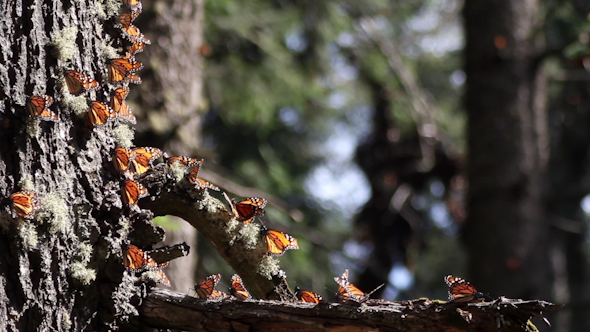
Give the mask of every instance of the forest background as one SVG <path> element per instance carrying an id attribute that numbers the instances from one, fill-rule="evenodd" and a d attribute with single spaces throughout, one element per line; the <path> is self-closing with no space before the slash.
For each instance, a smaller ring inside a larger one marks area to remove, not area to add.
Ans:
<path id="1" fill-rule="evenodd" d="M 453 0 L 411 1 L 225 1 L 205 1 L 202 34 L 194 43 L 202 57 L 203 78 L 201 95 L 150 96 L 145 84 L 130 93 L 139 122 L 135 145 L 160 147 L 176 153 L 205 158 L 205 178 L 238 196 L 262 196 L 270 200 L 263 221 L 298 238 L 301 249 L 285 253 L 281 263 L 291 283 L 333 298 L 335 277 L 349 267 L 354 284 L 367 291 L 385 282 L 386 286 L 376 294 L 391 301 L 421 297 L 446 299 L 445 275 L 451 273 L 468 279 L 483 292 L 515 298 L 536 298 L 568 304 L 554 320 L 554 331 L 588 331 L 588 285 L 587 215 L 590 211 L 588 174 L 589 122 L 589 1 L 527 1 L 465 2 Z M 169 273 L 175 289 L 183 291 L 211 273 L 233 273 L 207 242 L 170 216 L 160 220 L 172 242 L 187 241 L 193 248 L 194 269 Z M 153 105 L 175 108 L 165 98 L 191 99 L 191 121 L 200 132 L 182 135 L 183 120 L 166 120 Z M 154 16 L 142 15 L 136 22 L 151 40 L 158 41 L 158 7 Z M 159 69 L 150 58 L 175 44 L 150 47 L 136 58 L 147 64 L 147 76 Z"/>

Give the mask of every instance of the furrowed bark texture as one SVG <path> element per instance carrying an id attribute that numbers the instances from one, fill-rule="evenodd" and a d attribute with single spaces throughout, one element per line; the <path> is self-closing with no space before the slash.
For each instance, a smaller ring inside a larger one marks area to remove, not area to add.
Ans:
<path id="1" fill-rule="evenodd" d="M 409 301 L 389 302 L 381 300 L 372 300 L 360 306 L 337 303 L 316 304 L 304 303 L 289 303 L 265 300 L 242 302 L 238 300 L 214 303 L 165 290 L 154 290 L 148 297 L 142 306 L 140 319 L 144 326 L 173 328 L 189 331 L 316 331 L 419 331 L 423 332 L 442 331 L 484 331 L 526 331 L 527 320 L 543 311 L 555 310 L 560 307 L 547 302 L 500 299 L 494 302 L 467 304 L 424 299 Z"/>
<path id="2" fill-rule="evenodd" d="M 469 189 L 468 207 L 469 215 L 463 236 L 469 253 L 469 270 L 472 281 L 493 295 L 504 294 L 511 297 L 530 298 L 551 298 L 551 267 L 549 263 L 548 227 L 544 218 L 543 192 L 548 153 L 547 123 L 544 98 L 546 82 L 537 62 L 538 49 L 535 28 L 540 5 L 538 0 L 507 1 L 465 1 L 463 13 L 466 33 L 465 70 L 467 75 L 465 101 L 468 114 L 468 140 L 469 152 L 468 167 Z"/>
<path id="3" fill-rule="evenodd" d="M 146 245 L 130 236 L 130 212 L 121 202 L 120 176 L 110 166 L 114 146 L 130 146 L 134 130 L 116 120 L 95 128 L 86 126 L 85 119 L 89 100 L 107 102 L 115 86 L 107 82 L 106 60 L 123 56 L 121 31 L 113 26 L 122 3 L 115 1 L 3 1 L 0 8 L 0 90 L 3 98 L 0 102 L 0 193 L 3 199 L 0 209 L 0 330 L 70 331 L 75 330 L 116 330 L 119 324 L 138 312 L 134 306 L 145 293 L 145 286 L 135 286 L 133 277 L 126 273 L 122 261 L 122 243 L 131 241 L 140 246 Z M 52 123 L 29 116 L 25 104 L 28 96 L 46 94 L 54 99 L 50 108 L 60 119 Z M 30 219 L 18 218 L 11 209 L 9 195 L 21 190 L 30 190 L 36 193 L 37 210 Z M 63 69 L 76 70 L 99 82 L 97 91 L 88 91 L 76 97 L 69 93 L 64 77 Z M 149 225 L 149 212 L 134 216 L 136 225 Z"/>

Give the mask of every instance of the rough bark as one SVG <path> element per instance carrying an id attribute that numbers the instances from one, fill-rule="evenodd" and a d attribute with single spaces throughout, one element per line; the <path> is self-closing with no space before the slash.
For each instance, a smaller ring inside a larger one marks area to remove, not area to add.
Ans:
<path id="1" fill-rule="evenodd" d="M 471 280 L 494 296 L 502 291 L 506 296 L 528 298 L 550 298 L 552 276 L 549 261 L 548 229 L 543 200 L 544 183 L 548 156 L 548 134 L 545 106 L 545 78 L 537 60 L 539 53 L 536 26 L 541 4 L 536 0 L 465 1 L 463 13 L 466 34 L 465 59 L 466 85 L 465 104 L 468 115 L 468 175 L 469 185 L 468 206 L 469 216 L 463 233 L 469 254 L 468 266 Z"/>
<path id="2" fill-rule="evenodd" d="M 141 322 L 149 327 L 174 328 L 189 331 L 300 331 L 419 331 L 424 332 L 443 331 L 447 332 L 472 331 L 524 331 L 528 320 L 534 316 L 541 318 L 541 312 L 554 310 L 560 306 L 541 301 L 526 301 L 501 298 L 493 302 L 466 304 L 424 299 L 409 301 L 390 302 L 379 300 L 371 300 L 367 303 L 359 306 L 339 303 L 314 304 L 308 303 L 292 303 L 264 300 L 242 302 L 237 300 L 213 303 L 181 294 L 163 290 L 156 290 L 151 293 L 141 308 Z"/>

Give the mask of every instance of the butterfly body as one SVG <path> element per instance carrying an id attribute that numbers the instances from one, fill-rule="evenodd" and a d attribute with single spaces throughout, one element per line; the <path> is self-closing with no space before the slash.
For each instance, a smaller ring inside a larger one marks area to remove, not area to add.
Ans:
<path id="1" fill-rule="evenodd" d="M 248 300 L 252 298 L 251 294 L 248 292 L 243 284 L 242 280 L 240 276 L 236 274 L 235 273 L 232 277 L 231 282 L 230 294 L 242 300 Z"/>
<path id="2" fill-rule="evenodd" d="M 263 237 L 263 241 L 267 254 L 273 256 L 280 256 L 284 254 L 286 250 L 295 249 L 299 249 L 298 243 L 297 239 L 292 236 L 282 232 L 274 230 L 270 230 L 264 227 L 262 228 L 261 233 Z"/>

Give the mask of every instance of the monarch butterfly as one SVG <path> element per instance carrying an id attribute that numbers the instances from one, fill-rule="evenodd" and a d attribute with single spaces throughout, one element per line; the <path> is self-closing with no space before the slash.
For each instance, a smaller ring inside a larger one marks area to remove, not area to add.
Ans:
<path id="1" fill-rule="evenodd" d="M 355 286 L 350 283 L 348 279 L 349 277 L 349 270 L 345 269 L 341 277 L 335 277 L 334 279 L 338 284 L 339 286 L 337 295 L 340 300 L 347 301 L 352 301 L 362 303 L 368 300 L 371 294 L 372 294 L 379 289 L 385 285 L 383 284 L 368 293 L 365 293 Z"/>
<path id="2" fill-rule="evenodd" d="M 136 154 L 136 156 L 132 163 L 134 167 L 134 171 L 138 174 L 142 174 L 146 172 L 151 167 L 151 163 L 162 155 L 162 150 L 152 147 L 141 147 L 139 148 L 134 148 L 133 150 Z"/>
<path id="3" fill-rule="evenodd" d="M 126 244 L 126 251 L 124 257 L 124 264 L 127 269 L 133 272 L 138 272 L 144 270 L 159 270 L 167 266 L 168 262 L 163 263 L 159 264 L 149 255 L 149 253 L 132 244 Z"/>
<path id="4" fill-rule="evenodd" d="M 87 115 L 89 123 L 95 126 L 100 126 L 105 124 L 108 120 L 116 118 L 117 114 L 110 107 L 105 104 L 101 102 L 95 101 L 90 101 L 90 107 L 89 111 Z"/>
<path id="5" fill-rule="evenodd" d="M 279 256 L 283 255 L 286 250 L 293 249 L 299 249 L 298 242 L 296 238 L 287 234 L 274 230 L 270 230 L 263 226 L 261 233 L 263 237 L 263 242 L 265 246 L 268 255 Z"/>
<path id="6" fill-rule="evenodd" d="M 195 286 L 196 291 L 199 298 L 205 298 L 209 300 L 214 300 L 218 301 L 230 297 L 225 293 L 215 290 L 215 288 L 221 278 L 221 274 L 215 274 L 208 277 L 197 284 Z"/>
<path id="7" fill-rule="evenodd" d="M 251 197 L 237 202 L 233 200 L 229 201 L 232 212 L 236 218 L 246 224 L 253 221 L 257 215 L 264 215 L 264 209 L 268 201 L 264 198 L 256 197 Z"/>
<path id="8" fill-rule="evenodd" d="M 53 101 L 51 97 L 47 95 L 34 95 L 29 97 L 27 104 L 27 108 L 32 116 L 35 116 L 48 121 L 54 121 L 58 120 L 58 115 L 47 108 L 52 104 Z"/>
<path id="9" fill-rule="evenodd" d="M 169 279 L 162 269 L 161 270 L 156 271 L 156 272 L 158 276 L 159 277 L 157 282 L 162 284 L 168 287 L 170 287 L 171 284 Z"/>
<path id="10" fill-rule="evenodd" d="M 141 84 L 142 82 L 141 76 L 140 78 L 137 74 L 138 73 L 131 73 L 126 77 L 125 82 L 136 84 Z"/>
<path id="11" fill-rule="evenodd" d="M 122 189 L 122 199 L 125 204 L 130 205 L 136 205 L 139 199 L 145 197 L 149 194 L 146 188 L 141 184 L 133 180 L 127 179 L 124 182 Z"/>
<path id="12" fill-rule="evenodd" d="M 65 79 L 70 93 L 74 95 L 79 95 L 83 93 L 88 90 L 93 90 L 99 87 L 98 82 L 79 72 L 74 70 L 65 70 Z"/>
<path id="13" fill-rule="evenodd" d="M 243 284 L 242 280 L 240 276 L 236 274 L 234 274 L 231 279 L 231 284 L 230 293 L 236 297 L 242 300 L 248 300 L 252 298 L 252 297 Z"/>
<path id="14" fill-rule="evenodd" d="M 120 147 L 115 149 L 115 152 L 113 156 L 113 163 L 116 169 L 120 172 L 124 172 L 128 170 L 131 163 L 135 158 L 136 154 L 135 152 L 126 148 Z"/>
<path id="15" fill-rule="evenodd" d="M 181 166 L 187 167 L 185 166 L 200 164 L 198 165 L 202 164 L 203 160 L 197 160 L 197 159 L 185 156 L 174 156 L 166 159 L 168 166 L 171 166 L 177 163 Z"/>
<path id="16" fill-rule="evenodd" d="M 126 57 L 130 57 L 133 56 L 138 53 L 143 52 L 143 51 L 145 47 L 145 43 L 141 41 L 135 40 L 131 40 L 131 45 L 127 47 L 127 52 Z"/>
<path id="17" fill-rule="evenodd" d="M 136 124 L 136 120 L 135 116 L 131 113 L 129 108 L 126 102 L 124 101 L 127 96 L 129 92 L 129 87 L 120 87 L 114 91 L 110 101 L 110 106 L 117 115 L 119 119 L 122 119 L 132 124 Z"/>
<path id="18" fill-rule="evenodd" d="M 139 62 L 132 58 L 127 59 L 123 58 L 117 58 L 115 59 L 110 59 L 107 61 L 108 67 L 108 77 L 111 82 L 120 82 L 125 80 L 131 74 L 143 68 L 143 65 Z"/>
<path id="19" fill-rule="evenodd" d="M 218 187 L 205 180 L 198 178 L 198 173 L 203 162 L 202 158 L 195 163 L 187 165 L 190 167 L 187 175 L 187 179 L 191 184 L 195 185 L 195 189 L 211 189 L 217 191 L 221 191 Z"/>
<path id="20" fill-rule="evenodd" d="M 461 302 L 469 302 L 476 301 L 485 300 L 490 297 L 478 291 L 477 292 L 476 288 L 467 281 L 459 277 L 451 275 L 444 276 L 445 283 L 449 286 L 448 295 L 450 301 Z"/>
<path id="21" fill-rule="evenodd" d="M 21 218 L 31 218 L 36 207 L 36 203 L 35 198 L 36 194 L 32 191 L 20 191 L 10 195 L 11 205 L 12 210 Z"/>
<path id="22" fill-rule="evenodd" d="M 297 287 L 295 289 L 295 294 L 298 299 L 303 302 L 312 303 L 319 303 L 323 302 L 323 298 L 318 294 L 310 291 L 299 289 L 301 288 Z"/>
<path id="23" fill-rule="evenodd" d="M 120 28 L 128 39 L 128 40 L 133 41 L 139 41 L 145 44 L 151 44 L 150 40 L 143 35 L 137 26 L 130 24 L 129 26 Z"/>

